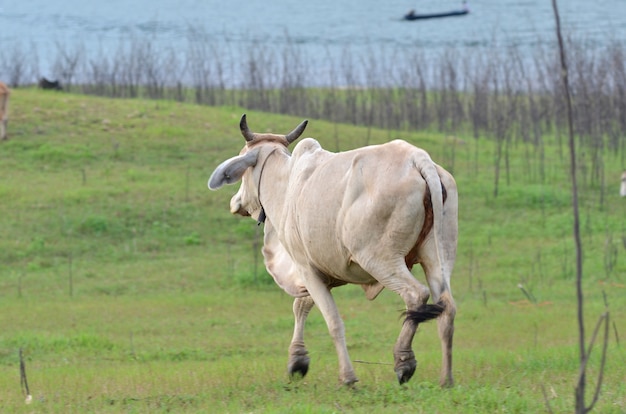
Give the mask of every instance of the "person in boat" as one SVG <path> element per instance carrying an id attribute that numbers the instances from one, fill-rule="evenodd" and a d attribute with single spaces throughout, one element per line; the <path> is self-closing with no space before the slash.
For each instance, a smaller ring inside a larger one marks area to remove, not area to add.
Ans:
<path id="1" fill-rule="evenodd" d="M 467 2 L 467 1 L 464 0 L 462 3 L 462 10 L 468 12 L 469 12 L 469 6 Z"/>
<path id="2" fill-rule="evenodd" d="M 410 9 L 412 10 L 409 10 L 405 16 L 405 18 L 410 18 L 414 17 L 416 13 L 414 9 Z"/>

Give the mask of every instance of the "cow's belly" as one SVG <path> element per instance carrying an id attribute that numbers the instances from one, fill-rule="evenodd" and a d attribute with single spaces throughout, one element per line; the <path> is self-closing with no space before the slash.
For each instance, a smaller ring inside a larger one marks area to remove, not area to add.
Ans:
<path id="1" fill-rule="evenodd" d="M 351 262 L 344 273 L 343 277 L 345 278 L 348 283 L 359 284 L 370 284 L 376 281 L 369 273 L 364 270 L 355 262 Z"/>
<path id="2" fill-rule="evenodd" d="M 325 242 L 320 242 L 323 238 L 319 237 L 314 248 L 310 245 L 305 249 L 306 253 L 305 260 L 316 269 L 320 272 L 329 277 L 346 283 L 355 284 L 370 284 L 376 281 L 371 274 L 365 271 L 359 264 L 352 260 L 348 251 L 340 243 L 337 237 L 325 239 Z"/>

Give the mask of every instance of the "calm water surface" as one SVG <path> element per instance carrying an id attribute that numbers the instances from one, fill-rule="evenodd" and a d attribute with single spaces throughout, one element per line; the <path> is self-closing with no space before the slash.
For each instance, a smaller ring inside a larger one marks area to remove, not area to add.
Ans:
<path id="1" fill-rule="evenodd" d="M 282 0 L 219 1 L 215 0 L 112 0 L 104 1 L 82 0 L 36 0 L 14 1 L 0 0 L 0 41 L 4 48 L 23 47 L 28 50 L 36 49 L 41 73 L 48 72 L 59 43 L 69 47 L 78 43 L 90 51 L 98 49 L 106 53 L 130 38 L 147 38 L 159 48 L 184 48 L 190 39 L 190 27 L 199 30 L 214 44 L 224 43 L 236 55 L 252 45 L 262 44 L 279 47 L 290 42 L 308 56 L 340 56 L 348 49 L 359 56 L 375 48 L 402 49 L 418 49 L 426 53 L 439 53 L 447 48 L 454 47 L 480 53 L 514 44 L 529 52 L 539 43 L 555 43 L 554 24 L 551 0 L 470 0 L 471 15 L 461 17 L 411 22 L 402 21 L 401 17 L 409 8 L 421 12 L 441 12 L 460 8 L 460 0 L 312 0 L 305 2 Z M 559 5 L 564 29 L 587 42 L 590 48 L 601 48 L 613 40 L 626 40 L 626 0 L 561 0 Z"/>

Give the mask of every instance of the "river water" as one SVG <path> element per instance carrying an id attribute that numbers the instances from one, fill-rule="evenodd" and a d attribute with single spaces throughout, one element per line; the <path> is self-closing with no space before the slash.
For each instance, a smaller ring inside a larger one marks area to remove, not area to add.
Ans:
<path id="1" fill-rule="evenodd" d="M 214 44 L 223 44 L 236 62 L 238 54 L 254 45 L 277 48 L 290 44 L 304 55 L 318 58 L 322 67 L 324 57 L 339 57 L 348 50 L 356 55 L 365 55 L 373 49 L 420 50 L 426 57 L 452 47 L 479 54 L 513 45 L 528 54 L 539 44 L 555 44 L 555 26 L 551 0 L 477 0 L 469 2 L 471 12 L 468 16 L 412 22 L 402 21 L 402 15 L 412 8 L 419 13 L 448 11 L 461 8 L 460 0 L 311 0 L 304 2 L 285 0 L 131 0 L 34 0 L 16 1 L 0 0 L 0 42 L 5 50 L 23 49 L 37 55 L 36 73 L 51 73 L 55 54 L 59 54 L 59 45 L 69 48 L 80 44 L 87 52 L 97 50 L 106 54 L 128 38 L 148 38 L 156 50 L 181 49 L 187 46 L 193 28 Z M 583 40 L 589 49 L 602 48 L 612 41 L 626 41 L 626 0 L 561 0 L 559 4 L 563 29 L 566 33 Z M 0 62 L 0 71 L 7 67 Z"/>

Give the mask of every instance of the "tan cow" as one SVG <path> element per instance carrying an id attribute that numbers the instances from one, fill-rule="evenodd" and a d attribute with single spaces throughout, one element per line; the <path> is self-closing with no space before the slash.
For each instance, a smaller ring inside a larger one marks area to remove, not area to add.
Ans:
<path id="1" fill-rule="evenodd" d="M 8 112 L 8 103 L 10 94 L 10 90 L 4 82 L 0 82 L 0 140 L 4 140 L 8 139 L 7 136 Z"/>
<path id="2" fill-rule="evenodd" d="M 338 354 L 340 381 L 349 385 L 358 381 L 347 350 L 343 323 L 330 289 L 349 283 L 361 285 L 368 299 L 373 300 L 384 287 L 398 294 L 406 304 L 407 315 L 394 348 L 395 371 L 400 384 L 409 381 L 417 366 L 411 344 L 418 324 L 437 317 L 443 355 L 441 386 L 452 386 L 452 345 L 456 307 L 451 293 L 450 278 L 456 256 L 457 236 L 457 189 L 453 176 L 432 161 L 425 151 L 401 140 L 339 153 L 326 152 L 312 137 L 302 140 L 290 153 L 287 147 L 300 136 L 307 125 L 307 120 L 287 135 L 250 133 L 244 114 L 239 125 L 246 142 L 240 154 L 221 163 L 209 178 L 208 187 L 213 190 L 241 180 L 241 186 L 230 202 L 230 211 L 265 223 L 263 252 L 267 269 L 281 288 L 294 297 L 295 328 L 289 351 L 288 373 L 306 375 L 310 360 L 304 342 L 304 326 L 306 318 L 314 304 L 318 306 L 326 322 Z M 413 276 L 410 270 L 416 262 L 421 264 L 430 290 Z M 434 303 L 426 304 L 431 294 Z"/>

